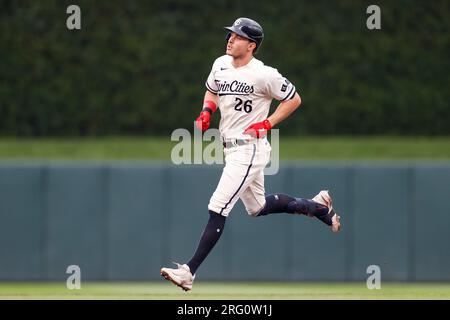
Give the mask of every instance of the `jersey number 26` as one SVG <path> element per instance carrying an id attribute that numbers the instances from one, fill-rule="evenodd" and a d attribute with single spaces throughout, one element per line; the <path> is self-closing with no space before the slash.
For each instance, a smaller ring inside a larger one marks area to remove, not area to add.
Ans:
<path id="1" fill-rule="evenodd" d="M 242 111 L 242 108 L 246 113 L 250 113 L 252 110 L 252 100 L 246 100 L 244 103 L 243 100 L 237 97 L 236 96 L 236 100 L 235 100 L 237 103 L 234 108 L 237 111 Z"/>

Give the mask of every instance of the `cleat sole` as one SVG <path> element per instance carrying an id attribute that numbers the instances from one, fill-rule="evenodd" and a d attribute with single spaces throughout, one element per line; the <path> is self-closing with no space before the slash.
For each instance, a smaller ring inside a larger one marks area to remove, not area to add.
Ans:
<path id="1" fill-rule="evenodd" d="M 179 287 L 185 291 L 186 292 L 190 290 L 191 289 L 186 288 L 181 285 L 177 283 L 172 279 L 168 273 L 162 270 L 161 271 L 161 276 L 165 278 L 167 280 L 171 282 L 175 285 Z"/>

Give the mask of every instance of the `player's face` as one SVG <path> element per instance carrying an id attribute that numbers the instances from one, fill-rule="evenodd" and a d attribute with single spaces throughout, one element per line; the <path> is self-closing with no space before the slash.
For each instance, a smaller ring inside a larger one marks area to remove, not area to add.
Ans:
<path id="1" fill-rule="evenodd" d="M 226 53 L 234 58 L 236 58 L 244 56 L 248 54 L 248 52 L 252 52 L 253 48 L 252 42 L 245 38 L 240 36 L 233 32 L 230 37 L 228 41 L 226 49 Z"/>

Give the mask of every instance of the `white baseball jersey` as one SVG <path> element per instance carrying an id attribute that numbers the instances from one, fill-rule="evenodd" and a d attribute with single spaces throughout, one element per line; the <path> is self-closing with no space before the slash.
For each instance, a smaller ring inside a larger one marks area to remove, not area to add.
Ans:
<path id="1" fill-rule="evenodd" d="M 221 114 L 221 118 L 219 129 L 223 139 L 227 140 L 232 139 L 245 139 L 249 137 L 242 132 L 252 124 L 263 121 L 268 117 L 270 107 L 272 99 L 283 101 L 293 98 L 296 92 L 295 87 L 275 69 L 266 65 L 254 57 L 247 65 L 237 68 L 232 65 L 232 57 L 227 54 L 216 59 L 205 85 L 209 91 L 218 95 L 219 99 L 218 104 Z"/>
<path id="2" fill-rule="evenodd" d="M 296 92 L 295 87 L 275 69 L 265 65 L 254 57 L 247 65 L 237 68 L 233 67 L 231 56 L 225 55 L 215 60 L 212 70 L 206 82 L 206 86 L 209 91 L 219 95 L 218 106 L 221 112 L 220 132 L 224 140 L 241 139 L 248 139 L 250 143 L 225 149 L 224 151 L 226 163 L 218 185 L 210 200 L 208 209 L 224 216 L 228 216 L 238 199 L 242 200 L 248 213 L 253 216 L 258 215 L 265 204 L 264 169 L 270 159 L 271 147 L 266 138 L 260 139 L 249 139 L 250 136 L 242 133 L 252 124 L 263 121 L 267 119 L 272 99 L 283 101 L 293 98 Z"/>

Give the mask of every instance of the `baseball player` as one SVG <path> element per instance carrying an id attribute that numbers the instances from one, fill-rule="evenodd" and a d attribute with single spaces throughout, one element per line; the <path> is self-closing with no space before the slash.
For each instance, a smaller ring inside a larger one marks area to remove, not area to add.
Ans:
<path id="1" fill-rule="evenodd" d="M 322 190 L 312 199 L 298 198 L 280 193 L 266 196 L 264 186 L 264 169 L 269 162 L 271 148 L 266 136 L 268 131 L 285 119 L 302 103 L 294 85 L 273 68 L 265 65 L 254 57 L 264 38 L 263 29 L 256 21 L 248 18 L 238 18 L 232 26 L 224 28 L 228 31 L 227 38 L 226 54 L 216 59 L 207 80 L 203 108 L 196 122 L 196 127 L 203 131 L 209 128 L 211 116 L 220 108 L 221 119 L 219 128 L 224 147 L 224 152 L 226 164 L 216 189 L 209 202 L 209 220 L 202 235 L 196 251 L 190 261 L 182 265 L 177 263 L 177 268 L 161 268 L 161 275 L 186 291 L 191 289 L 198 268 L 213 248 L 223 232 L 226 219 L 238 199 L 242 200 L 249 215 L 256 217 L 277 213 L 305 215 L 317 218 L 329 226 L 334 233 L 341 230 L 340 218 L 335 212 L 332 206 L 332 200 L 327 190 Z M 281 102 L 275 112 L 268 117 L 272 98 Z"/>

